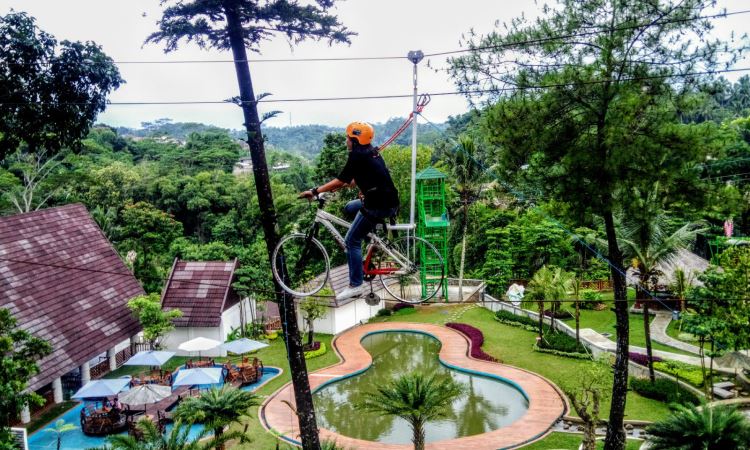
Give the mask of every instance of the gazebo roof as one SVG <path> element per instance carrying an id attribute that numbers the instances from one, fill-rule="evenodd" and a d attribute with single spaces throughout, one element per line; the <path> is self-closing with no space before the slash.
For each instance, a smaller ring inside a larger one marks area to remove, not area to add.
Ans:
<path id="1" fill-rule="evenodd" d="M 52 353 L 39 362 L 40 373 L 30 380 L 29 389 L 35 390 L 136 334 L 141 327 L 126 306 L 127 301 L 145 293 L 139 284 L 82 204 L 71 204 L 64 206 L 4 217 L 0 217 L 0 285 L 4 286 L 0 293 L 0 307 L 8 308 L 21 328 L 49 342 L 53 349 Z"/>
<path id="2" fill-rule="evenodd" d="M 420 180 L 431 179 L 439 179 L 446 178 L 446 175 L 433 167 L 428 167 L 416 175 L 416 179 Z"/>
<path id="3" fill-rule="evenodd" d="M 220 325 L 223 311 L 237 302 L 239 298 L 231 286 L 238 263 L 236 259 L 230 262 L 218 261 L 186 261 L 175 259 L 172 270 L 162 296 L 162 307 L 166 309 L 172 309 L 176 308 L 182 311 L 183 316 L 173 320 L 176 327 L 214 327 Z"/>

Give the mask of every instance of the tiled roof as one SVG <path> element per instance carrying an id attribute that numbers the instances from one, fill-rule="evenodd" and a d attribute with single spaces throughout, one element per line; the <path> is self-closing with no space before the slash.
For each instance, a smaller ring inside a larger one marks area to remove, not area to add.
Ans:
<path id="1" fill-rule="evenodd" d="M 176 327 L 214 327 L 220 325 L 222 312 L 238 301 L 238 296 L 231 287 L 232 281 L 237 264 L 237 260 L 230 262 L 216 261 L 198 262 L 182 261 L 175 259 L 170 277 L 162 295 L 162 307 L 166 309 L 172 309 L 176 308 L 182 311 L 183 316 L 173 321 Z"/>
<path id="2" fill-rule="evenodd" d="M 144 293 L 138 282 L 122 261 L 83 205 L 73 204 L 0 218 L 0 307 L 9 308 L 20 327 L 49 342 L 54 351 L 40 362 L 41 373 L 30 380 L 29 389 L 37 389 L 140 331 L 140 326 L 126 306 L 127 300 Z"/>

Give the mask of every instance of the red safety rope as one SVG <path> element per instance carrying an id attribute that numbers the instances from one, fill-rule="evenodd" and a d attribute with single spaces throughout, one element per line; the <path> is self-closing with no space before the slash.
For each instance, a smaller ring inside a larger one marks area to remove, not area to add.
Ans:
<path id="1" fill-rule="evenodd" d="M 414 118 L 414 112 L 411 112 L 405 121 L 396 131 L 396 132 L 379 147 L 378 150 L 381 151 L 396 140 L 409 126 L 412 122 Z M 430 102 L 430 98 L 429 94 L 421 94 L 418 98 L 416 112 L 421 113 L 425 106 Z"/>

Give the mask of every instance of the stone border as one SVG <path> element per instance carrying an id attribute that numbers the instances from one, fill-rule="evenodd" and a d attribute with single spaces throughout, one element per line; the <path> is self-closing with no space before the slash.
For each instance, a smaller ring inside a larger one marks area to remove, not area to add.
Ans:
<path id="1" fill-rule="evenodd" d="M 504 380 L 520 390 L 530 401 L 526 414 L 508 426 L 482 434 L 427 444 L 426 449 L 455 450 L 469 448 L 473 450 L 495 450 L 501 448 L 515 448 L 546 435 L 554 424 L 567 412 L 567 404 L 554 384 L 542 377 L 526 370 L 502 364 L 477 360 L 469 357 L 470 344 L 462 334 L 449 328 L 432 324 L 388 322 L 363 325 L 346 331 L 334 339 L 333 346 L 342 360 L 337 364 L 308 375 L 312 391 L 334 381 L 352 376 L 369 368 L 372 362 L 371 355 L 361 346 L 361 340 L 369 334 L 388 331 L 417 332 L 429 335 L 439 340 L 441 344 L 439 358 L 442 364 L 467 372 L 483 374 Z M 287 403 L 294 404 L 292 385 L 288 383 L 267 399 L 260 408 L 259 415 L 263 427 L 287 442 L 298 445 L 299 430 L 296 418 Z M 352 438 L 334 433 L 326 429 L 320 429 L 320 438 L 335 440 L 339 445 L 364 450 L 405 450 L 414 447 L 409 444 L 386 444 Z"/>

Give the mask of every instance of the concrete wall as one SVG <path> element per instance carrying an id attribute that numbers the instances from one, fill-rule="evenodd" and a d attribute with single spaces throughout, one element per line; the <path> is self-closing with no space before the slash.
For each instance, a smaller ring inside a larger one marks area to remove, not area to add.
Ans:
<path id="1" fill-rule="evenodd" d="M 381 299 L 380 305 L 372 306 L 367 305 L 364 298 L 359 298 L 348 304 L 338 307 L 328 307 L 325 315 L 321 318 L 314 321 L 314 331 L 319 333 L 332 334 L 337 334 L 358 324 L 367 322 L 370 318 L 375 316 L 379 310 L 385 307 L 385 303 Z M 298 307 L 298 315 L 300 331 L 304 331 L 304 322 Z"/>

